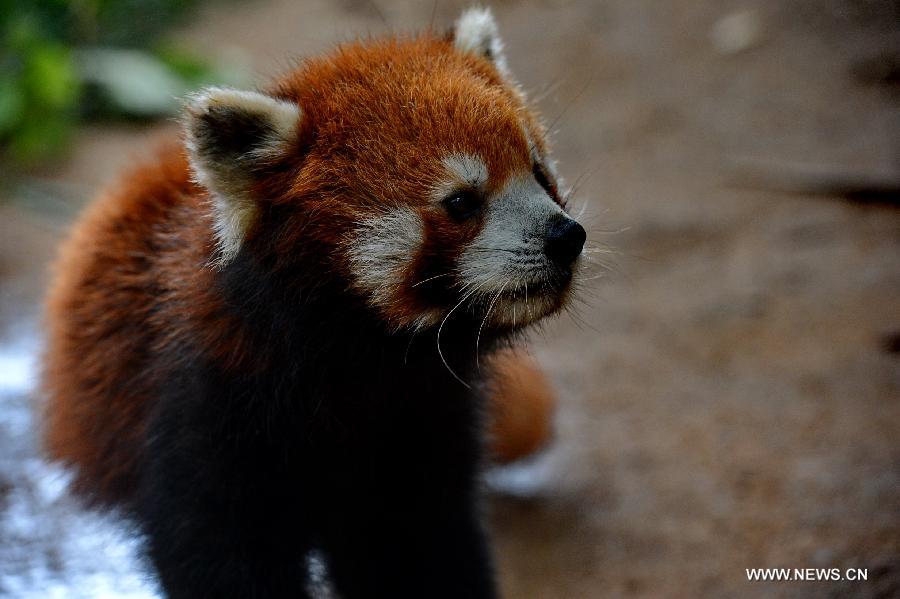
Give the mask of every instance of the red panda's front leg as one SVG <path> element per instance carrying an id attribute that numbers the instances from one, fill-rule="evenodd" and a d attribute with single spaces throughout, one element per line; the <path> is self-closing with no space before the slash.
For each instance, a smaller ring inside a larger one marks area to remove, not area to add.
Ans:
<path id="1" fill-rule="evenodd" d="M 309 548 L 306 530 L 297 515 L 304 513 L 293 487 L 284 485 L 287 477 L 260 422 L 255 424 L 252 413 L 239 417 L 234 408 L 234 394 L 213 395 L 205 384 L 201 390 L 189 384 L 162 400 L 148 432 L 148 447 L 133 511 L 147 538 L 147 552 L 158 573 L 165 596 L 171 599 L 222 598 L 308 598 L 304 556 Z"/>

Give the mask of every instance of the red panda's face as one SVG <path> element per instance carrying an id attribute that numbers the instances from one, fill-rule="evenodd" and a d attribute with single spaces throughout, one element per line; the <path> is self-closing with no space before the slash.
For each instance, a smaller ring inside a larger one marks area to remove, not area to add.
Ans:
<path id="1" fill-rule="evenodd" d="M 392 322 L 419 328 L 438 324 L 453 310 L 472 314 L 489 325 L 516 327 L 528 324 L 559 308 L 567 294 L 585 238 L 585 230 L 565 213 L 548 160 L 531 140 L 540 132 L 528 132 L 526 123 L 512 121 L 503 137 L 481 135 L 477 123 L 473 130 L 455 129 L 473 141 L 467 144 L 442 143 L 437 138 L 434 164 L 419 171 L 385 170 L 381 183 L 386 187 L 417 190 L 416 195 L 395 204 L 360 211 L 361 215 L 345 238 L 343 252 L 348 258 L 352 285 Z"/>
<path id="2" fill-rule="evenodd" d="M 526 325 L 558 309 L 566 300 L 585 239 L 585 230 L 566 214 L 540 125 L 506 72 L 493 22 L 484 11 L 469 11 L 458 22 L 454 39 L 423 38 L 348 46 L 327 59 L 313 62 L 281 81 L 273 97 L 259 94 L 223 97 L 237 92 L 214 91 L 194 102 L 188 133 L 196 175 L 211 191 L 220 213 L 217 231 L 224 261 L 236 252 L 247 233 L 263 235 L 252 227 L 261 194 L 290 209 L 290 228 L 312 237 L 328 253 L 335 275 L 393 327 L 415 329 L 438 326 L 452 313 L 472 315 L 487 326 L 510 328 Z M 259 161 L 281 175 L 262 180 L 234 175 L 228 165 L 220 167 L 224 151 L 217 133 L 235 124 L 264 139 L 233 151 L 235 161 Z M 224 124 L 214 114 L 235 109 Z M 192 127 L 205 120 L 216 127 Z M 299 234 L 291 243 L 304 244 Z"/>

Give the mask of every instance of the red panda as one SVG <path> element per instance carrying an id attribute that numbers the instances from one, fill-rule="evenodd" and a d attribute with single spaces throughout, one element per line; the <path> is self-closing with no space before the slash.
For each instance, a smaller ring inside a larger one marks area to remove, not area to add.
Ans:
<path id="1" fill-rule="evenodd" d="M 168 597 L 307 597 L 303 557 L 314 549 L 324 555 L 334 587 L 342 597 L 495 597 L 490 552 L 479 514 L 477 474 L 482 455 L 485 392 L 514 412 L 517 394 L 526 393 L 541 415 L 550 409 L 540 377 L 508 383 L 534 367 L 503 352 L 522 330 L 565 305 L 577 273 L 586 231 L 566 213 L 541 126 L 506 68 L 494 20 L 485 9 L 465 11 L 448 37 L 430 33 L 347 44 L 288 73 L 263 93 L 209 88 L 189 98 L 185 108 L 183 141 L 166 146 L 154 161 L 137 168 L 88 210 L 63 249 L 48 303 L 49 336 L 45 370 L 47 446 L 51 455 L 78 468 L 76 489 L 99 503 L 121 505 L 140 527 L 161 585 Z M 485 383 L 478 367 L 478 354 L 497 354 L 494 383 Z M 501 459 L 531 448 L 518 441 L 503 449 Z M 531 437 L 547 436 L 539 425 Z"/>

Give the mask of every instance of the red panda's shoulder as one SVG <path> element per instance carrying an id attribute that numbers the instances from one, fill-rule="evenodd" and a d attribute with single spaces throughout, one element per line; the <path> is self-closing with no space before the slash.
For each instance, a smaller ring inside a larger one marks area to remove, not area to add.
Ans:
<path id="1" fill-rule="evenodd" d="M 197 220 L 204 220 L 206 211 L 202 205 L 204 194 L 192 180 L 183 145 L 178 140 L 170 139 L 160 144 L 152 156 L 136 163 L 89 205 L 76 222 L 68 238 L 61 246 L 55 269 L 55 289 L 51 290 L 50 305 L 52 310 L 57 296 L 73 286 L 93 269 L 103 269 L 103 278 L 134 271 L 136 261 L 145 261 L 154 257 L 158 238 L 176 226 L 178 220 L 184 220 L 186 211 L 195 214 Z"/>
<path id="2" fill-rule="evenodd" d="M 140 161 L 125 172 L 95 203 L 86 214 L 82 222 L 90 222 L 112 217 L 123 218 L 136 225 L 142 222 L 152 222 L 175 206 L 193 202 L 201 190 L 192 181 L 187 157 L 182 143 L 175 139 L 169 139 L 159 145 L 151 157 Z"/>

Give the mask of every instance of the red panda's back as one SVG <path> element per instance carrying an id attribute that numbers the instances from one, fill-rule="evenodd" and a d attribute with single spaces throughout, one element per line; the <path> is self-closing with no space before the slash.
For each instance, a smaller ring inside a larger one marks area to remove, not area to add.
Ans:
<path id="1" fill-rule="evenodd" d="M 178 248 L 179 215 L 190 210 L 197 200 L 181 149 L 171 144 L 156 162 L 136 169 L 86 211 L 61 249 L 47 303 L 48 338 L 44 377 L 47 400 L 45 416 L 45 444 L 52 458 L 77 467 L 76 487 L 94 499 L 106 502 L 124 499 L 133 486 L 147 411 L 160 373 L 149 367 L 159 332 L 152 329 L 152 317 L 167 289 L 159 262 L 168 253 L 187 250 Z"/>

